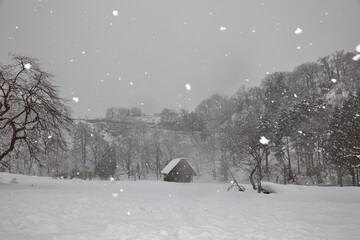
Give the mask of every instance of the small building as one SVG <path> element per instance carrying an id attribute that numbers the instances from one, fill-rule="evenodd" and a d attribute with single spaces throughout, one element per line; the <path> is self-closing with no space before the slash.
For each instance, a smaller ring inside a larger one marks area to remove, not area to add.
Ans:
<path id="1" fill-rule="evenodd" d="M 196 172 L 195 172 L 191 166 L 185 158 L 177 158 L 169 162 L 161 172 L 164 176 L 164 181 L 175 182 L 190 182 L 193 180 L 193 176 L 197 176 Z"/>

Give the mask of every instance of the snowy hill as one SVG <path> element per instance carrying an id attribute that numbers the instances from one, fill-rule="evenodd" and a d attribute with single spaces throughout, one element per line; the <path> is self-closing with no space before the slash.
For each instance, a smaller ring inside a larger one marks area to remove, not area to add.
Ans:
<path id="1" fill-rule="evenodd" d="M 227 184 L 216 184 L 194 183 L 184 184 L 154 181 L 126 181 L 114 182 L 67 180 L 56 180 L 44 177 L 33 177 L 0 173 L 0 225 L 1 239 L 27 240 L 36 239 L 64 240 L 135 239 L 263 239 L 357 239 L 360 234 L 359 224 L 360 202 L 360 188 L 317 187 L 269 185 L 278 193 L 269 195 L 258 194 L 247 186 L 246 192 L 226 192 Z M 11 183 L 15 177 L 17 183 Z"/>

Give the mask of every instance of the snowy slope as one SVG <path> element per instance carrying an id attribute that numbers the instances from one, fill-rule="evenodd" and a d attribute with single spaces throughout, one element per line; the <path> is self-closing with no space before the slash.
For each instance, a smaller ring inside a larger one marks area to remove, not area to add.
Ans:
<path id="1" fill-rule="evenodd" d="M 360 207 L 360 188 L 315 187 L 270 185 L 278 193 L 269 195 L 258 194 L 248 186 L 245 192 L 226 192 L 227 184 L 186 183 L 187 184 L 156 181 L 112 182 L 69 180 L 55 180 L 47 178 L 22 176 L 0 173 L 0 239 L 15 240 L 71 240 L 132 239 L 277 239 L 357 239 L 360 235 L 359 221 Z M 15 176 L 18 183 L 9 184 Z"/>

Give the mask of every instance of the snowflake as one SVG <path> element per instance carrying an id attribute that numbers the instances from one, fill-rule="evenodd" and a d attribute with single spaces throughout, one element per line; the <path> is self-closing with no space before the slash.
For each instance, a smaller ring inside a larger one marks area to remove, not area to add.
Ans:
<path id="1" fill-rule="evenodd" d="M 223 26 L 220 26 L 219 30 L 220 28 L 220 31 L 225 31 L 227 28 Z"/>
<path id="2" fill-rule="evenodd" d="M 297 46 L 297 50 L 300 50 L 301 48 L 301 46 Z"/>
<path id="3" fill-rule="evenodd" d="M 116 198 L 118 197 L 118 193 L 112 193 L 112 195 L 115 199 Z"/>
<path id="4" fill-rule="evenodd" d="M 356 52 L 360 53 L 360 44 L 358 44 L 355 49 L 356 51 Z"/>
<path id="5" fill-rule="evenodd" d="M 359 61 L 360 59 L 360 54 L 355 55 L 352 59 L 352 60 L 357 61 Z"/>
<path id="6" fill-rule="evenodd" d="M 112 12 L 113 16 L 118 16 L 119 12 L 117 10 L 113 10 Z"/>
<path id="7" fill-rule="evenodd" d="M 125 213 L 129 216 L 132 214 L 130 213 L 132 212 L 128 211 Z"/>
<path id="8" fill-rule="evenodd" d="M 53 137 L 50 135 L 49 134 L 48 139 L 51 139 Z"/>
<path id="9" fill-rule="evenodd" d="M 25 63 L 27 64 L 24 64 L 24 68 L 28 70 L 33 66 L 29 63 Z"/>
<path id="10" fill-rule="evenodd" d="M 332 82 L 335 83 L 337 82 L 337 79 L 331 79 Z"/>
<path id="11" fill-rule="evenodd" d="M 75 102 L 79 102 L 79 98 L 78 97 L 74 97 L 71 99 Z"/>
<path id="12" fill-rule="evenodd" d="M 131 86 L 135 84 L 132 82 L 129 83 Z"/>
<path id="13" fill-rule="evenodd" d="M 191 91 L 191 85 L 187 83 L 186 85 L 185 83 L 185 88 L 189 91 Z"/>
<path id="14" fill-rule="evenodd" d="M 294 32 L 294 33 L 298 35 L 303 33 L 303 30 L 302 29 L 298 27 Z"/>
<path id="15" fill-rule="evenodd" d="M 261 144 L 265 145 L 269 144 L 270 140 L 269 141 L 266 137 L 262 136 L 261 137 L 259 141 Z"/>

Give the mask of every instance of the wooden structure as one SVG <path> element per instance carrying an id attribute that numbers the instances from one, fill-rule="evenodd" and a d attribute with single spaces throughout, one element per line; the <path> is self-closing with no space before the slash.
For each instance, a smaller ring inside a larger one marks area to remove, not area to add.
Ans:
<path id="1" fill-rule="evenodd" d="M 187 161 L 185 158 L 176 158 L 178 159 L 174 159 L 168 163 L 164 169 L 160 173 L 164 175 L 164 181 L 175 182 L 190 182 L 193 180 L 193 176 L 197 176 L 196 172 L 195 172 L 191 166 Z"/>

